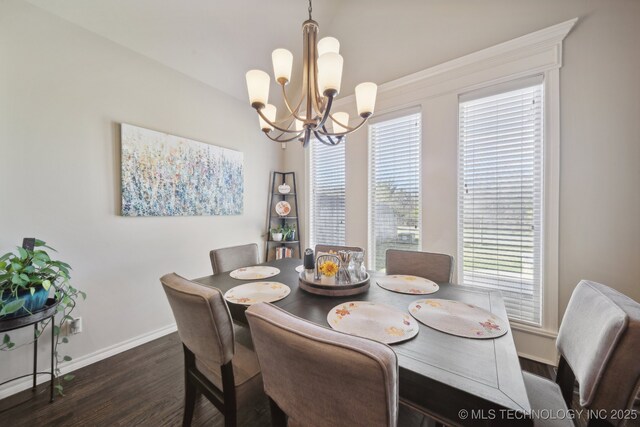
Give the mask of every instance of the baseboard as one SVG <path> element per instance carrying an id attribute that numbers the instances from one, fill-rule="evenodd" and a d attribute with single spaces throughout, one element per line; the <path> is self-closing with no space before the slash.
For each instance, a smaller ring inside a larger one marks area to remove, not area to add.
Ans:
<path id="1" fill-rule="evenodd" d="M 518 355 L 531 360 L 549 365 L 556 366 L 558 357 L 556 346 L 556 341 L 555 334 L 543 334 L 536 332 L 520 330 L 512 327 L 512 331 Z"/>
<path id="2" fill-rule="evenodd" d="M 61 376 L 117 354 L 167 335 L 176 331 L 176 324 L 174 323 L 153 331 L 138 336 L 122 342 L 88 354 L 74 359 L 72 361 L 60 363 Z M 26 378 L 9 383 L 4 387 L 0 388 L 0 400 L 24 390 L 31 388 L 32 384 L 31 376 Z M 44 383 L 49 381 L 49 376 L 45 375 L 40 375 L 36 378 L 38 384 Z"/>

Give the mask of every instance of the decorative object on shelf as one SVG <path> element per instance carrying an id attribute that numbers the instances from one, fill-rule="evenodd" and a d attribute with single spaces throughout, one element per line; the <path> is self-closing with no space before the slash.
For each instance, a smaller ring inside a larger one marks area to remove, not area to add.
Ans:
<path id="1" fill-rule="evenodd" d="M 367 82 L 356 85 L 355 94 L 358 113 L 362 120 L 354 127 L 349 127 L 349 115 L 345 112 L 332 112 L 333 99 L 340 93 L 343 63 L 343 59 L 339 52 L 340 42 L 331 36 L 317 41 L 319 25 L 311 18 L 312 6 L 309 0 L 309 19 L 303 23 L 303 70 L 301 95 L 293 97 L 299 102 L 293 104 L 287 95 L 285 87 L 290 81 L 293 61 L 293 54 L 285 49 L 275 49 L 272 54 L 274 74 L 275 79 L 281 87 L 285 105 L 287 109 L 287 116 L 281 120 L 276 121 L 277 111 L 275 105 L 268 103 L 270 75 L 262 70 L 251 70 L 246 73 L 246 79 L 250 104 L 258 113 L 261 130 L 273 141 L 284 143 L 298 139 L 306 147 L 312 137 L 327 145 L 337 145 L 343 140 L 344 136 L 357 130 L 363 126 L 374 111 L 377 89 L 375 83 Z M 333 130 L 326 129 L 330 120 Z"/>
<path id="2" fill-rule="evenodd" d="M 243 153 L 213 145 L 134 126 L 122 123 L 121 127 L 122 209 L 122 216 L 240 215 L 243 211 L 244 176 L 243 171 Z"/>
<path id="3" fill-rule="evenodd" d="M 415 337 L 419 331 L 419 325 L 409 314 L 383 304 L 361 301 L 352 301 L 337 305 L 327 314 L 327 323 L 334 329 L 346 333 L 375 340 L 387 344 L 402 342 Z"/>
<path id="4" fill-rule="evenodd" d="M 58 320 L 57 325 L 55 315 L 36 324 L 35 340 L 40 336 L 48 324 L 52 324 L 55 341 L 53 354 L 55 360 L 54 375 L 58 380 L 54 387 L 58 393 L 62 394 L 63 388 L 62 381 L 68 381 L 74 378 L 72 374 L 65 375 L 60 382 L 58 364 L 62 361 L 70 361 L 71 357 L 67 355 L 61 356 L 58 350 L 59 344 L 68 342 L 68 337 L 62 336 L 61 331 L 68 321 L 73 319 L 71 315 L 79 298 L 85 299 L 87 295 L 70 284 L 70 273 L 71 267 L 67 263 L 52 259 L 46 249 L 56 251 L 41 240 L 32 238 L 24 240 L 23 247 L 17 247 L 17 251 L 7 253 L 0 257 L 0 321 L 5 320 L 19 319 L 23 316 L 29 316 L 41 309 L 48 303 L 47 297 L 52 291 L 53 295 L 53 301 L 57 306 Z M 10 350 L 16 346 L 8 334 L 4 334 L 0 346 L 0 350 Z"/>
<path id="5" fill-rule="evenodd" d="M 224 294 L 224 298 L 228 301 L 236 304 L 249 305 L 255 304 L 261 302 L 274 302 L 282 299 L 289 295 L 291 289 L 285 284 L 278 282 L 254 282 L 237 286 L 229 290 Z"/>
<path id="6" fill-rule="evenodd" d="M 291 190 L 291 187 L 287 184 L 285 183 L 278 186 L 278 192 L 281 194 L 289 194 Z"/>
<path id="7" fill-rule="evenodd" d="M 265 247 L 266 254 L 265 258 L 267 261 L 275 259 L 289 258 L 293 257 L 298 258 L 302 258 L 302 252 L 300 239 L 301 233 L 298 215 L 298 207 L 296 185 L 296 178 L 294 172 L 273 172 L 268 210 L 267 229 L 267 239 Z M 282 233 L 281 239 L 277 239 L 271 232 L 275 229 L 277 233 Z M 280 192 L 280 188 L 284 186 L 289 189 L 289 193 L 284 193 Z"/>
<path id="8" fill-rule="evenodd" d="M 288 215 L 291 211 L 291 205 L 286 201 L 281 201 L 276 204 L 276 205 L 275 209 L 277 214 L 282 217 Z"/>
<path id="9" fill-rule="evenodd" d="M 411 303 L 408 308 L 412 316 L 422 323 L 434 329 L 457 336 L 479 339 L 496 338 L 506 334 L 508 330 L 508 323 L 499 317 L 488 311 L 474 305 L 459 301 L 442 299 L 421 299 Z"/>
<path id="10" fill-rule="evenodd" d="M 296 226 L 295 222 L 290 224 L 286 224 L 284 228 L 284 237 L 286 241 L 295 241 L 296 239 Z"/>
<path id="11" fill-rule="evenodd" d="M 406 294 L 422 295 L 435 293 L 439 290 L 439 286 L 434 282 L 425 278 L 409 275 L 388 275 L 379 277 L 376 280 L 377 284 L 383 288 L 395 292 Z"/>
<path id="12" fill-rule="evenodd" d="M 270 266 L 262 266 L 257 266 L 243 267 L 232 271 L 230 274 L 230 277 L 241 280 L 249 280 L 262 279 L 272 277 L 279 274 L 280 270 L 278 268 Z"/>
<path id="13" fill-rule="evenodd" d="M 270 229 L 272 241 L 277 242 L 279 242 L 283 240 L 284 230 L 283 232 L 283 227 L 280 226 L 274 227 Z"/>

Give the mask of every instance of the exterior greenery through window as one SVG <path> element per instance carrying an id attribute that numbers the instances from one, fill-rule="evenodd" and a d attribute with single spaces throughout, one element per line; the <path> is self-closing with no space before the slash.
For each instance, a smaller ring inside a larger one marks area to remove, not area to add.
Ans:
<path id="1" fill-rule="evenodd" d="M 543 156 L 543 91 L 542 77 L 536 77 L 522 82 L 513 82 L 509 86 L 462 96 L 459 104 L 458 236 L 459 280 L 466 284 L 493 288 L 502 291 L 510 319 L 536 325 L 541 325 L 542 242 Z"/>
<path id="2" fill-rule="evenodd" d="M 310 243 L 313 248 L 316 244 L 339 245 L 345 245 L 345 142 L 334 146 L 327 146 L 318 141 L 310 141 L 310 186 Z"/>
<path id="3" fill-rule="evenodd" d="M 370 176 L 369 189 L 369 267 L 378 271 L 385 269 L 385 255 L 387 249 L 420 250 L 421 246 L 421 128 L 421 112 L 408 112 L 403 115 L 376 122 L 369 126 L 369 172 Z"/>

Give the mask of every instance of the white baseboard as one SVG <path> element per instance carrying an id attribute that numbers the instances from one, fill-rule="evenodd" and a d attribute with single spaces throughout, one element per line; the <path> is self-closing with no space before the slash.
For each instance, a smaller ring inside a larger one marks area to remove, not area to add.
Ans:
<path id="1" fill-rule="evenodd" d="M 555 366 L 557 365 L 558 356 L 556 346 L 556 334 L 550 333 L 544 333 L 520 330 L 513 327 L 512 330 L 517 352 L 519 356 L 539 362 Z"/>
<path id="2" fill-rule="evenodd" d="M 174 323 L 153 331 L 138 336 L 130 339 L 74 359 L 68 362 L 60 363 L 61 376 L 104 359 L 154 340 L 174 332 L 178 329 Z M 31 388 L 32 384 L 32 377 L 26 377 L 26 378 L 9 383 L 0 389 L 0 400 L 24 390 Z M 50 377 L 46 375 L 39 375 L 37 378 L 37 384 L 48 382 Z"/>

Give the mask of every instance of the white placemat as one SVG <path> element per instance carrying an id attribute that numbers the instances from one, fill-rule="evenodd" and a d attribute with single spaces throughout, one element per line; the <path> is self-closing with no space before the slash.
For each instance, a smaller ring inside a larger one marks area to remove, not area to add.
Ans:
<path id="1" fill-rule="evenodd" d="M 508 330 L 508 322 L 493 314 L 488 311 L 474 305 L 452 300 L 440 299 L 421 299 L 409 304 L 409 312 L 420 322 L 434 329 L 454 335 L 463 337 L 479 339 L 496 338 L 505 334 Z"/>
<path id="2" fill-rule="evenodd" d="M 277 268 L 269 266 L 253 266 L 249 267 L 245 267 L 234 270 L 230 273 L 230 277 L 237 279 L 244 280 L 251 280 L 262 279 L 272 277 L 280 273 L 280 270 Z"/>
<path id="3" fill-rule="evenodd" d="M 228 301 L 233 303 L 245 305 L 250 305 L 261 302 L 274 302 L 282 299 L 289 295 L 291 289 L 286 285 L 279 282 L 253 282 L 237 286 L 229 290 L 224 294 L 224 298 Z"/>
<path id="4" fill-rule="evenodd" d="M 390 344 L 408 340 L 416 336 L 419 330 L 419 325 L 410 315 L 394 308 L 378 303 L 359 301 L 353 301 L 337 305 L 327 314 L 327 321 L 333 329 L 353 335 L 359 336 Z"/>
<path id="5" fill-rule="evenodd" d="M 431 294 L 439 290 L 439 286 L 434 282 L 425 278 L 409 275 L 387 275 L 387 276 L 376 277 L 376 283 L 383 288 L 395 292 L 407 294 L 413 294 L 422 295 Z"/>
<path id="6" fill-rule="evenodd" d="M 300 272 L 304 271 L 304 265 L 300 265 L 295 268 L 295 271 L 300 273 Z"/>

